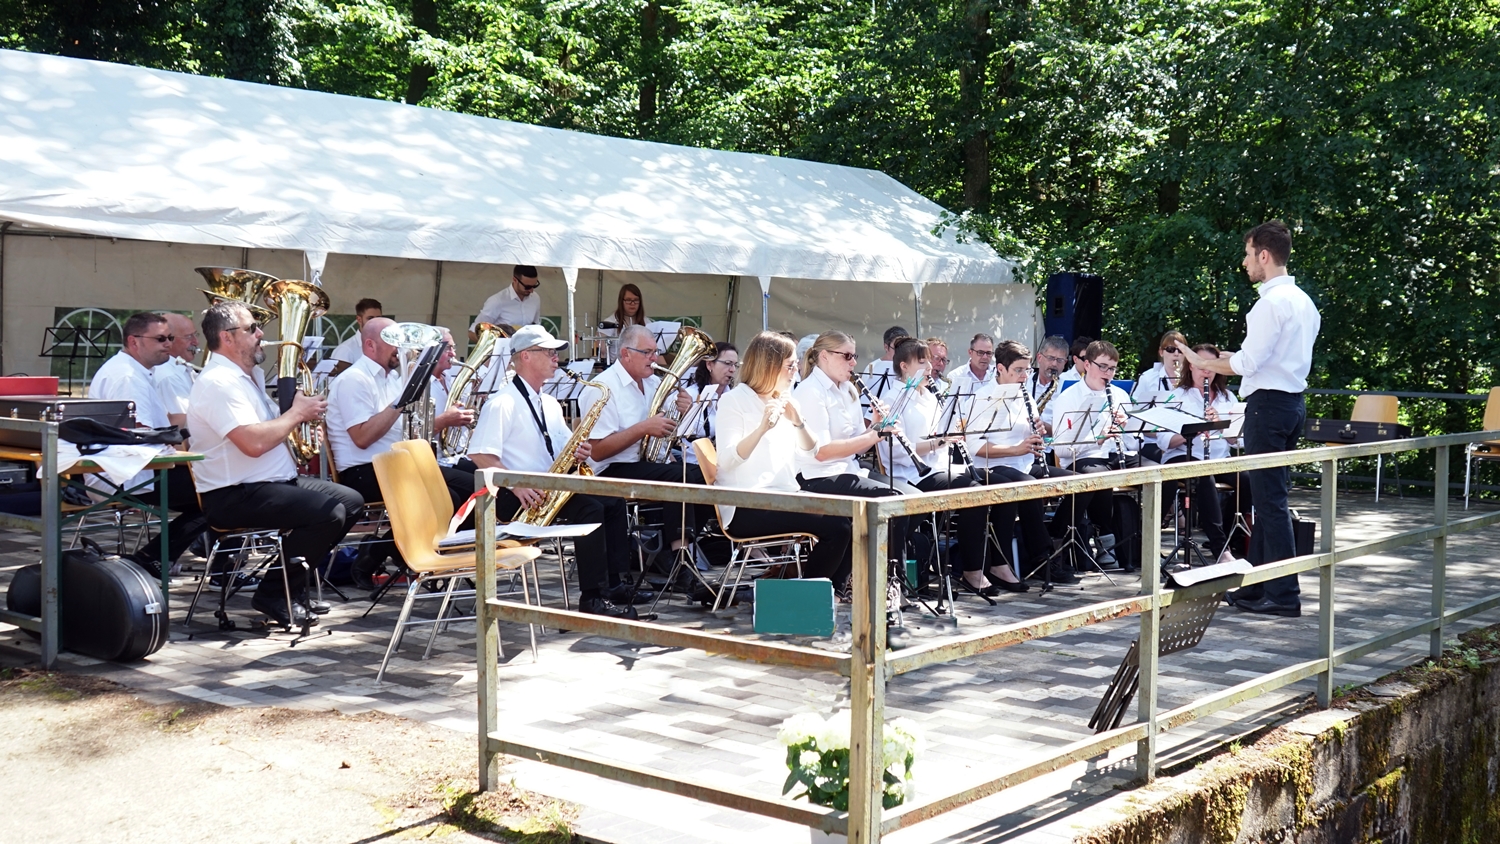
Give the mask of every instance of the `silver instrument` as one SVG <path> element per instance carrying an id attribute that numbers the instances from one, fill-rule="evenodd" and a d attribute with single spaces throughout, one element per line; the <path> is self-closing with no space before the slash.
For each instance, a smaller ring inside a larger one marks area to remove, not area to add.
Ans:
<path id="1" fill-rule="evenodd" d="M 383 329 L 380 334 L 381 341 L 397 348 L 398 369 L 404 383 L 409 382 L 419 360 L 426 349 L 444 341 L 441 330 L 433 326 L 412 322 L 401 322 Z M 402 411 L 404 430 L 403 439 L 432 441 L 434 437 L 433 421 L 436 411 L 429 381 L 423 388 L 420 400 Z"/>

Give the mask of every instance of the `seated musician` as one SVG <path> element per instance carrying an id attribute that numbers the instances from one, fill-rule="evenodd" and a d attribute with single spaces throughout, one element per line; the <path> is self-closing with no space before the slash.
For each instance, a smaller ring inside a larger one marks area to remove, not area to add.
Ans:
<path id="1" fill-rule="evenodd" d="M 875 446 L 880 438 L 877 429 L 884 418 L 883 403 L 876 401 L 868 427 L 861 410 L 859 393 L 851 381 L 856 368 L 857 356 L 853 339 L 840 331 L 827 331 L 817 337 L 802 362 L 803 379 L 793 391 L 809 434 L 817 445 L 812 453 L 797 452 L 798 480 L 803 490 L 817 493 L 875 498 L 917 493 L 917 489 L 904 481 L 873 476 L 858 463 L 858 456 Z M 891 560 L 905 561 L 908 517 L 890 519 L 888 554 Z"/>
<path id="2" fill-rule="evenodd" d="M 891 475 L 923 492 L 932 492 L 963 489 L 978 485 L 973 475 L 960 466 L 956 468 L 950 462 L 950 445 L 959 438 L 928 437 L 934 432 L 940 411 L 939 401 L 926 387 L 931 362 L 929 348 L 923 341 L 908 337 L 899 339 L 892 355 L 896 381 L 885 397 L 894 412 L 899 412 L 900 426 L 922 467 L 917 466 L 912 454 L 892 438 L 884 438 L 878 447 L 878 453 Z M 990 507 L 979 506 L 957 510 L 956 517 L 959 550 L 963 559 L 961 580 L 956 579 L 960 586 L 989 595 L 998 594 L 998 587 L 992 586 L 985 574 L 988 539 L 986 525 Z M 1008 584 L 1016 584 L 1017 578 L 1001 565 L 994 577 Z M 1026 591 L 1023 583 L 1018 588 L 1006 587 L 1012 591 Z"/>
<path id="3" fill-rule="evenodd" d="M 1203 476 L 1194 480 L 1191 507 L 1197 510 L 1200 524 L 1208 538 L 1211 557 L 1222 563 L 1234 559 L 1230 552 L 1216 482 L 1223 482 L 1231 487 L 1231 499 L 1240 512 L 1249 513 L 1249 485 L 1234 472 Z M 1212 421 L 1227 418 L 1238 400 L 1227 386 L 1227 376 L 1189 365 L 1185 367 L 1175 385 L 1175 394 L 1182 411 Z M 1162 432 L 1156 440 L 1163 452 L 1165 464 L 1230 457 L 1231 442 L 1221 437 L 1197 436 L 1190 445 L 1180 433 Z M 1198 344 L 1191 348 L 1206 358 L 1216 358 L 1220 351 L 1214 344 Z M 1205 402 L 1202 385 L 1209 380 L 1209 400 Z"/>
<path id="4" fill-rule="evenodd" d="M 950 387 L 950 382 L 947 377 L 949 358 L 948 348 L 945 341 L 937 337 L 929 337 L 924 341 L 928 347 L 929 353 L 929 390 L 936 395 L 944 395 Z"/>
<path id="5" fill-rule="evenodd" d="M 967 441 L 977 480 L 988 485 L 1007 484 L 1046 477 L 1061 478 L 1074 473 L 1036 461 L 1043 448 L 1042 423 L 1038 415 L 1034 429 L 1030 418 L 1036 414 L 1034 402 L 1028 411 L 1024 398 L 1010 402 L 1003 408 L 994 405 L 989 412 L 980 411 L 968 422 L 973 430 Z M 1021 530 L 1021 546 L 1024 554 L 1019 567 L 1023 575 L 1033 572 L 1052 555 L 1052 536 L 1060 536 L 1081 515 L 1091 493 L 1063 498 L 1049 530 L 1045 516 L 1045 499 L 1037 498 L 991 506 L 990 520 L 995 529 L 996 542 L 1008 556 L 1018 520 Z M 1030 350 L 1020 342 L 1004 340 L 995 348 L 996 386 L 1018 384 L 1027 391 Z M 1056 559 L 1046 577 L 1056 584 L 1077 582 L 1068 565 Z M 993 578 L 1003 578 L 1000 571 L 1013 575 L 1004 581 L 1014 580 L 1014 574 L 1002 562 L 989 570 Z M 1010 591 L 1025 591 L 1003 583 L 998 584 Z M 977 404 L 984 406 L 984 393 Z"/>
<path id="6" fill-rule="evenodd" d="M 553 337 L 540 325 L 525 325 L 512 336 L 512 361 L 516 374 L 485 402 L 469 446 L 469 457 L 479 469 L 493 468 L 540 473 L 547 473 L 572 437 L 557 399 L 541 392 L 542 386 L 557 370 L 558 351 L 568 344 Z M 606 598 L 609 578 L 609 543 L 623 545 L 627 541 L 622 508 L 610 514 L 599 497 L 575 494 L 561 508 L 555 520 L 564 523 L 595 523 L 601 526 L 575 541 L 580 596 L 579 608 L 582 612 L 620 618 L 638 618 L 632 606 L 618 606 Z M 496 513 L 501 521 L 511 521 L 520 510 L 540 504 L 546 493 L 532 488 L 516 488 L 497 492 Z M 575 460 L 586 461 L 592 453 L 591 443 L 585 439 L 576 445 Z"/>
<path id="7" fill-rule="evenodd" d="M 177 338 L 169 331 L 167 318 L 160 313 L 144 312 L 129 316 L 123 327 L 123 348 L 98 369 L 89 384 L 90 398 L 134 402 L 136 423 L 158 429 L 173 424 L 160 396 L 153 373 L 168 364 L 170 349 Z M 199 506 L 189 467 L 183 463 L 167 471 L 168 507 L 180 513 L 168 525 L 166 530 L 167 558 L 172 565 L 208 525 Z M 159 580 L 162 536 L 158 533 L 144 546 L 128 557 Z M 145 483 L 145 488 L 134 493 L 135 498 L 160 507 L 160 493 L 155 487 L 155 470 L 141 470 L 123 486 L 127 490 Z M 102 491 L 113 491 L 99 484 Z"/>
<path id="8" fill-rule="evenodd" d="M 718 402 L 734 385 L 734 379 L 739 369 L 738 350 L 734 344 L 726 342 L 716 342 L 714 356 L 699 362 L 693 376 L 693 383 L 686 389 L 694 403 L 692 427 L 687 436 L 688 442 L 704 437 L 712 439 L 716 428 Z M 686 448 L 684 456 L 691 463 L 697 463 L 696 454 L 692 448 Z"/>
<path id="9" fill-rule="evenodd" d="M 339 483 L 358 492 L 367 502 L 384 500 L 373 467 L 373 459 L 405 437 L 402 409 L 395 406 L 405 385 L 398 368 L 398 349 L 381 338 L 381 331 L 396 324 L 391 318 L 374 317 L 361 328 L 361 357 L 342 375 L 331 382 L 328 399 L 327 422 L 328 437 Z M 398 556 L 393 542 L 382 542 L 358 558 L 351 573 L 358 587 L 371 588 L 370 576 L 387 556 Z M 440 467 L 455 508 L 465 503 L 474 489 L 473 475 L 453 468 Z M 473 417 L 467 408 L 437 414 L 433 421 L 435 431 Z"/>
<path id="10" fill-rule="evenodd" d="M 714 440 L 719 460 L 717 484 L 724 487 L 768 492 L 791 493 L 801 491 L 797 478 L 797 457 L 811 454 L 816 445 L 803 420 L 798 401 L 791 396 L 791 380 L 797 365 L 794 342 L 774 332 L 757 333 L 745 351 L 740 383 L 720 398 Z M 793 511 L 719 507 L 725 529 L 733 535 L 749 537 L 797 532 L 814 535 L 819 539 L 801 568 L 804 578 L 829 578 L 838 587 L 850 577 L 851 519 Z"/>
<path id="11" fill-rule="evenodd" d="M 1183 352 L 1175 345 L 1179 341 L 1186 344 L 1185 335 L 1175 330 L 1169 330 L 1162 336 L 1158 345 L 1159 360 L 1149 369 L 1140 373 L 1131 392 L 1132 401 L 1138 403 L 1163 403 L 1177 400 L 1177 383 L 1180 379 L 1184 363 Z M 1159 463 L 1163 463 L 1162 450 L 1154 440 L 1148 439 L 1140 445 L 1141 457 Z"/>
<path id="12" fill-rule="evenodd" d="M 894 374 L 893 356 L 896 344 L 909 336 L 909 332 L 899 326 L 893 326 L 885 330 L 882 337 L 883 347 L 882 356 L 868 364 L 863 371 L 861 380 L 873 396 L 883 399 L 890 404 L 885 394 L 897 385 L 893 384 Z M 866 401 L 865 408 L 868 416 L 868 405 Z"/>
<path id="13" fill-rule="evenodd" d="M 649 405 L 661 381 L 651 368 L 657 359 L 657 341 L 648 329 L 633 324 L 622 331 L 618 359 L 594 380 L 609 387 L 610 396 L 591 432 L 589 462 L 595 474 L 609 478 L 704 484 L 701 469 L 695 465 L 685 465 L 679 458 L 657 463 L 643 459 L 640 446 L 646 437 L 670 437 L 676 429 L 677 421 L 663 414 L 648 416 Z M 711 515 L 711 510 L 699 514 L 695 505 L 686 506 L 673 503 L 663 506 L 664 536 L 670 539 L 670 548 L 675 551 L 694 543 L 697 525 Z M 580 392 L 579 410 L 586 414 L 602 396 L 598 388 L 588 387 Z M 679 417 L 691 408 L 692 397 L 680 388 L 676 393 L 674 405 Z"/>
<path id="14" fill-rule="evenodd" d="M 455 407 L 451 413 L 447 411 L 453 381 L 460 367 L 455 361 L 455 348 L 453 334 L 449 328 L 437 326 L 442 336 L 443 347 L 435 363 L 430 390 L 430 398 L 435 409 L 432 434 L 436 437 L 451 428 L 459 426 L 472 426 L 478 416 L 472 408 L 465 406 Z M 474 467 L 466 457 L 445 455 L 440 450 L 437 456 L 440 464 L 457 468 L 468 479 L 471 490 Z"/>
<path id="15" fill-rule="evenodd" d="M 1121 453 L 1122 438 L 1118 435 L 1127 418 L 1122 406 L 1129 399 L 1126 393 L 1110 382 L 1117 369 L 1119 356 L 1116 347 L 1106 341 L 1093 341 L 1077 356 L 1084 364 L 1084 378 L 1061 391 L 1055 400 L 1054 447 L 1063 466 L 1079 473 L 1094 473 L 1139 465 L 1138 455 Z M 1100 490 L 1089 496 L 1087 507 L 1089 519 L 1098 534 L 1099 561 L 1103 564 L 1113 563 L 1113 498 L 1110 490 Z"/>
<path id="16" fill-rule="evenodd" d="M 336 347 L 326 358 L 337 361 L 331 375 L 337 376 L 354 364 L 363 356 L 363 328 L 369 321 L 383 316 L 383 306 L 378 300 L 371 298 L 362 298 L 355 304 L 355 323 L 353 333 Z"/>
<path id="17" fill-rule="evenodd" d="M 1069 346 L 1069 356 L 1073 366 L 1059 375 L 1059 391 L 1063 391 L 1073 384 L 1083 379 L 1086 373 L 1087 365 L 1085 353 L 1090 344 L 1094 342 L 1093 338 L 1082 335 L 1078 335 Z"/>
<path id="18" fill-rule="evenodd" d="M 974 401 L 974 397 L 988 385 L 994 383 L 994 374 L 992 365 L 994 357 L 994 340 L 989 334 L 975 334 L 969 343 L 967 365 L 959 367 L 948 373 L 951 395 L 957 396 L 956 410 L 959 416 L 967 417 Z"/>
<path id="19" fill-rule="evenodd" d="M 631 325 L 645 326 L 649 320 L 643 302 L 643 296 L 638 286 L 630 282 L 621 286 L 617 299 L 617 306 L 611 318 L 613 329 L 607 329 L 609 336 L 618 336 L 618 333 Z"/>
<path id="20" fill-rule="evenodd" d="M 291 563 L 300 557 L 308 567 L 321 565 L 362 514 L 364 502 L 359 493 L 347 487 L 300 474 L 285 441 L 301 423 L 318 421 L 328 407 L 325 398 L 297 394 L 289 411 L 280 415 L 253 375 L 266 357 L 261 345 L 262 330 L 243 303 L 226 300 L 207 309 L 201 323 L 205 342 L 212 355 L 193 387 L 187 419 L 195 450 L 205 456 L 191 468 L 209 524 L 222 529 L 275 528 L 287 531 L 282 544 L 288 563 L 286 579 L 293 603 L 289 619 L 281 576 L 265 577 L 252 598 L 252 607 L 285 625 L 301 625 L 310 612 L 327 611 L 326 603 L 309 601 L 306 592 L 306 568 Z"/>
<path id="21" fill-rule="evenodd" d="M 197 374 L 192 362 L 199 353 L 198 332 L 192 319 L 181 314 L 167 312 L 162 315 L 166 318 L 168 334 L 172 337 L 168 360 L 152 369 L 152 377 L 171 424 L 181 427 L 185 425 L 189 394 Z"/>
<path id="22" fill-rule="evenodd" d="M 1044 435 L 1051 437 L 1054 407 L 1051 401 L 1062 387 L 1059 377 L 1068 364 L 1068 344 L 1061 335 L 1047 335 L 1041 342 L 1032 362 L 1032 371 L 1025 383 L 1025 389 L 1029 392 L 1034 407 L 1039 413 Z"/>

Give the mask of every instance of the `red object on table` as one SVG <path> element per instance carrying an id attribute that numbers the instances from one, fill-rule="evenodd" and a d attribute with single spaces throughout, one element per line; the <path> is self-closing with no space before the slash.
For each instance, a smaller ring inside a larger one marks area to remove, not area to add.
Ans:
<path id="1" fill-rule="evenodd" d="M 59 378 L 54 376 L 9 376 L 0 378 L 0 396 L 58 396 Z"/>

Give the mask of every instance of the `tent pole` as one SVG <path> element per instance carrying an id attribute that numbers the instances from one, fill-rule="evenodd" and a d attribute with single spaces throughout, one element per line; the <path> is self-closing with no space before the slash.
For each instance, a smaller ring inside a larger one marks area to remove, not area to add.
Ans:
<path id="1" fill-rule="evenodd" d="M 769 293 L 771 280 L 771 276 L 767 275 L 759 275 L 758 278 L 762 293 L 762 331 L 769 331 Z"/>
<path id="2" fill-rule="evenodd" d="M 592 333 L 597 333 L 597 326 L 605 320 L 605 316 L 602 311 L 604 304 L 603 296 L 604 280 L 604 274 L 601 268 L 597 273 L 596 301 L 595 318 L 593 324 L 584 326 L 584 328 Z"/>
<path id="3" fill-rule="evenodd" d="M 577 344 L 575 334 L 575 296 L 577 283 L 578 267 L 563 267 L 563 271 L 567 288 L 567 304 L 565 333 L 564 338 L 568 343 L 568 357 L 570 361 L 575 360 L 577 355 L 576 350 Z"/>
<path id="4" fill-rule="evenodd" d="M 431 320 L 430 324 L 436 325 L 438 321 L 439 305 L 441 287 L 443 272 L 443 262 L 440 260 L 435 262 L 435 279 L 431 313 Z"/>
<path id="5" fill-rule="evenodd" d="M 729 276 L 728 280 L 726 300 L 726 327 L 724 335 L 725 342 L 734 343 L 735 315 L 735 300 L 737 284 L 740 276 Z"/>
<path id="6" fill-rule="evenodd" d="M 8 229 L 13 225 L 12 221 L 6 221 L 0 224 L 0 315 L 4 314 L 4 267 L 5 237 Z M 4 329 L 3 318 L 0 318 L 0 374 L 4 374 L 4 351 L 3 347 L 4 337 Z"/>
<path id="7" fill-rule="evenodd" d="M 915 332 L 913 336 L 919 339 L 923 337 L 922 330 L 922 313 L 921 309 L 922 301 L 922 293 L 923 285 L 919 281 L 913 284 L 913 297 L 915 317 Z"/>

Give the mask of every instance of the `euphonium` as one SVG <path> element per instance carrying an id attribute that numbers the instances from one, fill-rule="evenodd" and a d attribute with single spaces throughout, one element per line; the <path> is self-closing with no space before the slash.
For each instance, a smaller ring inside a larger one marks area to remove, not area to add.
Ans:
<path id="1" fill-rule="evenodd" d="M 381 341 L 397 348 L 398 368 L 403 384 L 409 382 L 420 358 L 427 348 L 443 341 L 442 331 L 434 326 L 412 322 L 402 322 L 387 327 L 380 332 Z M 434 411 L 429 382 L 423 386 L 421 399 L 413 406 L 403 410 L 404 426 L 404 439 L 431 441 Z"/>
<path id="2" fill-rule="evenodd" d="M 602 383 L 583 380 L 580 376 L 563 368 L 562 373 L 584 386 L 597 388 L 601 396 L 579 422 L 571 437 L 556 454 L 554 461 L 548 471 L 552 474 L 574 474 L 590 476 L 594 473 L 587 462 L 578 460 L 576 453 L 579 446 L 588 439 L 592 429 L 610 398 L 610 390 Z M 574 493 L 555 490 L 538 490 L 542 498 L 538 503 L 516 514 L 513 521 L 536 526 L 549 526 Z"/>
<path id="3" fill-rule="evenodd" d="M 481 384 L 480 370 L 495 353 L 499 340 L 511 336 L 511 331 L 507 327 L 486 323 L 476 325 L 478 340 L 470 349 L 451 385 L 445 411 L 465 406 L 474 412 L 476 420 L 486 397 L 478 392 Z M 473 426 L 453 426 L 442 432 L 440 442 L 443 453 L 449 456 L 461 456 L 466 454 Z"/>
<path id="4" fill-rule="evenodd" d="M 248 307 L 257 323 L 263 326 L 277 316 L 274 312 L 258 305 L 269 286 L 280 281 L 277 277 L 251 270 L 238 268 L 198 267 L 194 270 L 201 274 L 210 285 L 209 289 L 199 289 L 207 298 L 211 306 L 223 301 L 236 301 Z"/>
<path id="5" fill-rule="evenodd" d="M 320 287 L 298 280 L 276 280 L 266 286 L 264 294 L 266 301 L 279 317 L 278 402 L 283 413 L 290 409 L 295 392 L 300 391 L 305 395 L 321 395 L 310 370 L 302 361 L 303 351 L 302 339 L 311 320 L 326 312 L 330 303 L 328 296 Z M 287 445 L 298 464 L 305 465 L 320 452 L 321 444 L 317 423 L 303 422 L 288 436 Z"/>
<path id="6" fill-rule="evenodd" d="M 664 373 L 648 407 L 647 418 L 662 413 L 675 424 L 681 419 L 674 403 L 668 404 L 678 391 L 680 382 L 684 375 L 705 357 L 714 353 L 714 341 L 707 333 L 685 325 L 680 330 L 674 347 L 677 351 L 669 367 L 664 367 Z M 639 456 L 641 460 L 656 463 L 664 463 L 670 460 L 672 437 L 646 437 L 641 440 Z"/>

